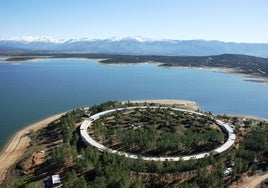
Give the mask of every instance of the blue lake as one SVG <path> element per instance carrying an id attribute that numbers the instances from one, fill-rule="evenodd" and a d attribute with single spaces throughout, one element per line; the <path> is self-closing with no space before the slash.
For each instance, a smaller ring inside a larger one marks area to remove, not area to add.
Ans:
<path id="1" fill-rule="evenodd" d="M 150 64 L 122 65 L 113 66 L 100 64 L 95 60 L 71 59 L 52 59 L 16 64 L 6 63 L 0 63 L 0 139 L 0 146 L 1 148 L 11 135 L 20 129 L 30 124 L 54 114 L 66 111 L 75 108 L 84 107 L 110 100 L 166 99 L 179 99 L 196 101 L 198 105 L 202 110 L 214 113 L 235 114 L 241 114 L 250 115 L 268 118 L 268 86 L 263 84 L 251 82 L 247 82 L 240 76 L 223 73 L 207 70 L 184 68 L 165 68 Z"/>

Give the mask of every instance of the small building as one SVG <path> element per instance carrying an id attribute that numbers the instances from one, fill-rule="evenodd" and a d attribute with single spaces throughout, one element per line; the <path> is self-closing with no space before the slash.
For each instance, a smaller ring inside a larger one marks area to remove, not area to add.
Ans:
<path id="1" fill-rule="evenodd" d="M 232 174 L 233 170 L 231 167 L 228 167 L 223 173 L 224 177 L 228 176 Z"/>
<path id="2" fill-rule="evenodd" d="M 52 175 L 51 178 L 52 187 L 57 187 L 61 185 L 61 183 L 60 176 L 58 175 Z"/>
<path id="3" fill-rule="evenodd" d="M 82 116 L 88 118 L 92 115 L 90 113 L 86 113 Z"/>

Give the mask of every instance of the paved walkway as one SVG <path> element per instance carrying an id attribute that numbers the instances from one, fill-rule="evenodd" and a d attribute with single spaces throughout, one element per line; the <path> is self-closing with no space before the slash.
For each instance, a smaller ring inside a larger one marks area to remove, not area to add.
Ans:
<path id="1" fill-rule="evenodd" d="M 90 145 L 95 147 L 99 150 L 103 152 L 104 151 L 109 153 L 113 153 L 118 155 L 127 157 L 129 158 L 138 159 L 139 155 L 123 152 L 111 149 L 101 144 L 96 141 L 91 137 L 89 135 L 87 131 L 88 127 L 90 127 L 94 121 L 100 118 L 101 116 L 110 114 L 117 111 L 127 110 L 131 110 L 139 108 L 143 109 L 150 108 L 159 108 L 159 107 L 135 106 L 137 107 L 132 107 L 120 108 L 109 110 L 98 113 L 91 116 L 86 120 L 84 121 L 80 127 L 80 135 L 85 144 Z M 140 156 L 143 160 L 152 161 L 176 161 L 183 160 L 198 159 L 203 158 L 212 154 L 214 155 L 219 154 L 225 151 L 226 151 L 232 147 L 235 141 L 236 136 L 233 131 L 233 129 L 230 125 L 223 122 L 219 120 L 215 119 L 215 121 L 222 130 L 227 134 L 228 138 L 226 142 L 222 145 L 214 150 L 209 152 L 200 153 L 193 155 L 184 156 L 178 157 L 164 157 L 166 156 L 160 157 L 150 157 Z M 171 110 L 193 114 L 195 114 L 199 116 L 207 116 L 204 114 L 187 110 L 175 108 L 171 108 Z M 160 108 L 164 108 L 166 109 L 168 107 L 161 107 Z"/>

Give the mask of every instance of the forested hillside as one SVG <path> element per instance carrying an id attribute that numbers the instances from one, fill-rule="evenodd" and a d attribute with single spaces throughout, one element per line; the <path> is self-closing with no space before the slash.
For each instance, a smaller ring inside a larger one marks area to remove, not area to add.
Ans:
<path id="1" fill-rule="evenodd" d="M 258 75 L 263 76 L 268 76 L 268 58 L 263 58 L 251 56 L 244 55 L 226 54 L 221 55 L 213 56 L 114 56 L 109 59 L 101 61 L 103 63 L 140 63 L 144 62 L 161 63 L 161 66 L 174 67 L 181 67 L 179 66 L 188 67 L 194 67 L 229 68 L 236 69 L 236 71 L 241 73 Z"/>
<path id="2" fill-rule="evenodd" d="M 10 61 L 14 62 L 19 61 L 25 61 L 34 59 L 39 58 L 72 58 L 105 59 L 100 61 L 101 63 L 110 64 L 131 63 L 129 64 L 149 62 L 154 63 L 160 63 L 161 66 L 172 67 L 191 67 L 224 68 L 228 68 L 232 69 L 236 73 L 241 73 L 251 75 L 264 77 L 268 77 L 268 58 L 264 58 L 252 56 L 232 54 L 225 54 L 213 56 L 163 56 L 141 55 L 123 55 L 101 54 L 94 54 L 60 53 L 51 53 L 33 52 L 29 53 L 19 52 L 0 52 L 0 55 L 4 56 L 8 56 L 5 61 Z"/>

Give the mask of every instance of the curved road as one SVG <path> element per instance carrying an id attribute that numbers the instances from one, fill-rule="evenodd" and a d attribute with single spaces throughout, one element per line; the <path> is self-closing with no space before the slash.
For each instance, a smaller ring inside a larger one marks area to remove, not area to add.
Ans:
<path id="1" fill-rule="evenodd" d="M 90 145 L 95 147 L 99 150 L 103 152 L 104 151 L 109 153 L 113 153 L 118 155 L 123 156 L 134 159 L 138 159 L 140 156 L 143 160 L 154 161 L 176 161 L 183 160 L 198 159 L 203 158 L 212 154 L 214 155 L 219 154 L 227 150 L 232 147 L 235 141 L 236 136 L 233 131 L 233 129 L 230 125 L 223 122 L 219 120 L 215 119 L 215 121 L 222 130 L 227 134 L 228 138 L 226 142 L 224 144 L 210 152 L 206 152 L 192 155 L 177 157 L 149 157 L 141 156 L 134 154 L 132 154 L 111 149 L 101 144 L 96 141 L 91 137 L 89 135 L 87 131 L 88 127 L 90 127 L 94 121 L 100 118 L 101 116 L 113 113 L 113 112 L 125 110 L 130 110 L 138 108 L 144 109 L 149 108 L 159 108 L 159 107 L 135 106 L 137 107 L 132 107 L 120 108 L 109 110 L 98 113 L 91 116 L 86 120 L 84 121 L 80 127 L 80 135 L 85 144 Z M 170 108 L 174 111 L 184 112 L 192 114 L 195 114 L 199 116 L 207 116 L 204 114 L 192 111 L 175 108 Z M 168 107 L 161 107 L 160 108 L 164 108 L 166 109 Z"/>

